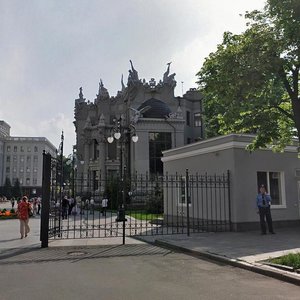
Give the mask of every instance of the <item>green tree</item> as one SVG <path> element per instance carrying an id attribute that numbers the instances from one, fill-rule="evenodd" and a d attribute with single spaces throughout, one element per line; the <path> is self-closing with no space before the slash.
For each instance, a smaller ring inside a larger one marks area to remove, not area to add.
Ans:
<path id="1" fill-rule="evenodd" d="M 63 178 L 65 183 L 70 184 L 72 179 L 72 175 L 73 163 L 71 156 L 70 155 L 67 157 L 63 156 Z"/>
<path id="2" fill-rule="evenodd" d="M 12 195 L 12 187 L 11 183 L 10 178 L 6 177 L 5 182 L 3 187 L 3 191 L 4 197 L 5 195 L 7 199 L 11 199 Z"/>
<path id="3" fill-rule="evenodd" d="M 15 182 L 14 181 L 14 186 L 12 188 L 12 196 L 16 198 L 21 198 L 22 194 L 22 191 L 19 179 L 17 178 Z"/>
<path id="4" fill-rule="evenodd" d="M 274 150 L 282 150 L 287 144 L 291 143 L 293 137 L 297 137 L 300 143 L 300 106 L 299 89 L 300 49 L 300 0 L 268 0 L 263 11 L 246 12 L 247 28 L 242 34 L 236 35 L 229 32 L 224 32 L 222 44 L 218 45 L 217 51 L 209 55 L 198 74 L 198 83 L 205 96 L 204 111 L 208 137 L 235 132 L 240 133 L 255 133 L 256 137 L 249 147 L 250 150 L 266 147 L 266 145 L 273 145 Z"/>

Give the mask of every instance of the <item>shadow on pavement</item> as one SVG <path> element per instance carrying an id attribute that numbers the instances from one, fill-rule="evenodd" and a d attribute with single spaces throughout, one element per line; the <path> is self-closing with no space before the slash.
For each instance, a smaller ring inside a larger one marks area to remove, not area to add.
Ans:
<path id="1" fill-rule="evenodd" d="M 73 263 L 79 262 L 83 260 L 91 259 L 108 258 L 130 256 L 153 256 L 157 255 L 164 256 L 171 254 L 173 251 L 149 244 L 136 244 L 134 245 L 107 245 L 71 247 L 61 247 L 28 249 L 10 249 L 6 251 L 7 253 L 0 254 L 0 265 L 7 264 L 28 264 L 33 263 L 65 261 L 67 260 Z"/>

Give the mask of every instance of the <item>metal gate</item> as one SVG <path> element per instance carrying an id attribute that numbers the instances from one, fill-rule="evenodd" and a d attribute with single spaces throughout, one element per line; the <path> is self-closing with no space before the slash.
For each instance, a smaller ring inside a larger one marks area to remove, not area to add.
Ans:
<path id="1" fill-rule="evenodd" d="M 157 176 L 135 174 L 130 176 L 124 170 L 123 174 L 112 176 L 101 174 L 97 181 L 90 178 L 73 174 L 71 184 L 66 186 L 62 179 L 63 173 L 61 161 L 44 152 L 42 210 L 41 235 L 42 247 L 48 247 L 48 239 L 74 239 L 122 237 L 124 245 L 126 236 L 188 234 L 209 231 L 231 231 L 230 194 L 230 184 L 229 173 L 220 175 L 190 175 L 187 170 L 185 174 Z M 106 203 L 104 199 L 108 199 L 106 208 Z"/>

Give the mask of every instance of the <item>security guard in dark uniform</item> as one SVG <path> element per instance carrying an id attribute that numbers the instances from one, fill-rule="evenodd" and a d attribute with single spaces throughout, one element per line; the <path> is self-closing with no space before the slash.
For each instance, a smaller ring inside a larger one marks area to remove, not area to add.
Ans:
<path id="1" fill-rule="evenodd" d="M 273 227 L 271 213 L 270 209 L 271 203 L 271 199 L 270 195 L 266 193 L 266 190 L 265 185 L 261 185 L 259 190 L 259 194 L 257 196 L 256 201 L 259 215 L 260 215 L 261 234 L 265 235 L 266 233 L 266 220 L 268 225 L 268 229 L 271 234 L 275 234 L 274 230 L 273 232 Z"/>

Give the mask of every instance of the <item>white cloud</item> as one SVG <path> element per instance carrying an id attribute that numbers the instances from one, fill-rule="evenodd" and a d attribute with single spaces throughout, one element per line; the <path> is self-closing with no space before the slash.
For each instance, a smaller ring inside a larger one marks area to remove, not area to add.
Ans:
<path id="1" fill-rule="evenodd" d="M 73 120 L 67 117 L 63 113 L 59 113 L 51 118 L 40 121 L 34 121 L 28 122 L 25 120 L 16 120 L 14 123 L 14 127 L 11 128 L 11 134 L 14 136 L 33 136 L 46 137 L 56 148 L 60 144 L 60 140 L 62 131 L 64 132 L 64 153 L 68 154 L 72 153 L 72 146 L 75 142 L 75 134 L 74 129 Z"/>
<path id="2" fill-rule="evenodd" d="M 75 139 L 73 122 L 74 100 L 78 95 L 78 88 L 82 86 L 86 99 L 93 100 L 98 90 L 98 82 L 101 77 L 112 96 L 120 89 L 120 80 L 122 72 L 126 83 L 129 66 L 129 59 L 132 59 L 140 77 L 148 80 L 153 77 L 158 81 L 166 70 L 166 63 L 172 60 L 171 71 L 176 73 L 177 86 L 176 94 L 181 96 L 181 82 L 184 81 L 184 90 L 195 86 L 196 76 L 204 59 L 221 41 L 223 32 L 228 30 L 238 33 L 244 28 L 245 20 L 238 15 L 246 10 L 261 9 L 265 1 L 261 0 L 244 1 L 238 0 L 154 0 L 150 1 L 130 0 L 126 1 L 120 0 L 109 1 L 103 0 L 28 1 L 2 0 L 0 12 L 0 33 L 1 37 L 0 52 L 0 117 L 11 125 L 12 135 L 45 136 L 57 147 L 60 141 L 61 129 L 65 132 L 66 153 L 70 153 Z"/>

